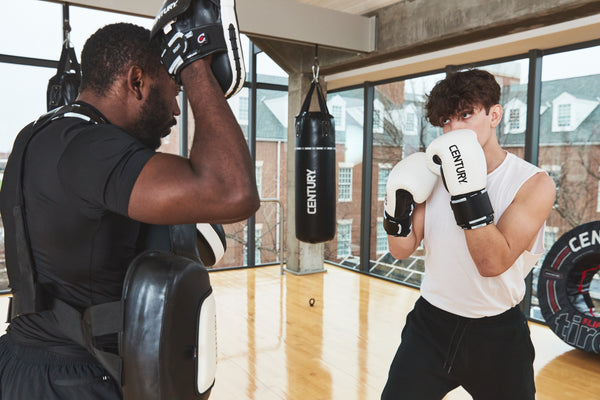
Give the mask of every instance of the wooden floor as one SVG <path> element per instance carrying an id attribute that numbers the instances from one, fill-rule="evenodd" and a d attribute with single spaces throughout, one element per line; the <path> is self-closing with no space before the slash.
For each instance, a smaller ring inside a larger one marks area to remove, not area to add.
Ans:
<path id="1" fill-rule="evenodd" d="M 395 353 L 405 318 L 418 296 L 417 290 L 326 264 L 327 273 L 299 276 L 288 273 L 280 275 L 279 266 L 243 270 L 215 272 L 210 275 L 217 302 L 218 350 L 219 358 L 216 383 L 210 400 L 280 400 L 370 400 L 379 399 L 392 357 Z M 536 354 L 535 369 L 538 400 L 600 400 L 600 358 L 568 346 L 546 327 L 535 323 L 530 323 Z M 445 400 L 472 399 L 461 387 L 445 396 Z M 314 306 L 309 305 L 314 298 Z"/>
<path id="2" fill-rule="evenodd" d="M 210 275 L 217 302 L 218 364 L 216 381 L 210 400 L 377 400 L 385 383 L 389 366 L 397 347 L 405 318 L 418 296 L 417 290 L 326 264 L 327 273 L 299 276 L 287 273 L 281 276 L 279 266 L 215 272 Z M 538 400 L 600 400 L 600 357 L 569 347 L 544 325 L 530 323 L 536 354 L 535 369 Z M 446 396 L 444 400 L 466 400 L 472 398 L 460 387 Z M 0 304 L 0 319 L 6 309 Z M 0 303 L 4 303 L 7 297 L 0 297 Z"/>

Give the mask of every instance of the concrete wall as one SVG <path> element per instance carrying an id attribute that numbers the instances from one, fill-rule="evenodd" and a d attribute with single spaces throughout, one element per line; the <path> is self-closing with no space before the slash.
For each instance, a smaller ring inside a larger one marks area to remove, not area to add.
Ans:
<path id="1" fill-rule="evenodd" d="M 320 49 L 319 58 L 322 76 L 408 57 L 511 34 L 600 14 L 600 2 L 596 0 L 402 0 L 392 5 L 368 14 L 377 16 L 377 50 L 367 54 L 360 54 L 338 50 Z M 314 54 L 314 46 L 301 45 L 260 38 L 250 38 L 285 70 L 289 72 L 309 72 Z M 587 40 L 600 38 L 600 29 L 596 29 L 594 33 L 589 33 Z"/>

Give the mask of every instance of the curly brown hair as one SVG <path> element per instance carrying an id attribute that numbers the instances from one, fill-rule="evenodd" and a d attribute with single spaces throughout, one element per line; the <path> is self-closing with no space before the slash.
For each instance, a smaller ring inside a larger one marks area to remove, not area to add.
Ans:
<path id="1" fill-rule="evenodd" d="M 465 111 L 472 111 L 476 108 L 481 107 L 485 109 L 487 114 L 492 106 L 499 104 L 500 98 L 500 87 L 492 74 L 486 71 L 477 69 L 472 69 L 464 71 L 450 73 L 442 80 L 435 85 L 428 96 L 427 102 L 425 106 L 427 118 L 432 125 L 441 127 L 444 120 Z"/>

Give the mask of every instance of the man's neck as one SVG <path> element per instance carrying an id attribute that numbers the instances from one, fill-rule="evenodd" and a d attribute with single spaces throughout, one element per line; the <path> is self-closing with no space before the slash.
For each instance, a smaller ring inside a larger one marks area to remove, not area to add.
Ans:
<path id="1" fill-rule="evenodd" d="M 127 130 L 128 126 L 127 117 L 127 107 L 118 96 L 99 96 L 91 91 L 84 91 L 78 96 L 77 100 L 87 103 L 95 108 L 113 124 L 121 127 Z"/>
<path id="2" fill-rule="evenodd" d="M 493 149 L 485 151 L 485 155 L 487 167 L 487 173 L 489 174 L 499 166 L 500 166 L 507 156 L 507 152 L 503 148 L 498 145 L 493 147 Z"/>

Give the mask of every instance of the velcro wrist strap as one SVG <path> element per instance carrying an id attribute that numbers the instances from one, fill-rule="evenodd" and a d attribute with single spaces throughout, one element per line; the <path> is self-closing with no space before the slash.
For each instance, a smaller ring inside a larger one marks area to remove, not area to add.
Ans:
<path id="1" fill-rule="evenodd" d="M 196 60 L 204 57 L 210 54 L 220 52 L 227 52 L 227 47 L 222 27 L 220 24 L 212 24 L 192 29 L 186 33 L 173 30 L 165 37 L 164 42 L 165 46 L 161 55 L 161 60 L 171 75 L 178 77 L 183 67 Z"/>
<path id="2" fill-rule="evenodd" d="M 481 190 L 468 193 L 463 195 L 451 197 L 451 205 L 457 224 L 464 229 L 473 229 L 488 225 L 494 222 L 494 211 L 490 202 L 487 190 L 485 188 Z"/>
<path id="3" fill-rule="evenodd" d="M 392 217 L 386 212 L 384 210 L 384 215 L 383 226 L 387 234 L 391 236 L 400 237 L 405 237 L 409 236 L 412 230 L 412 213 L 401 219 L 396 219 Z"/>

